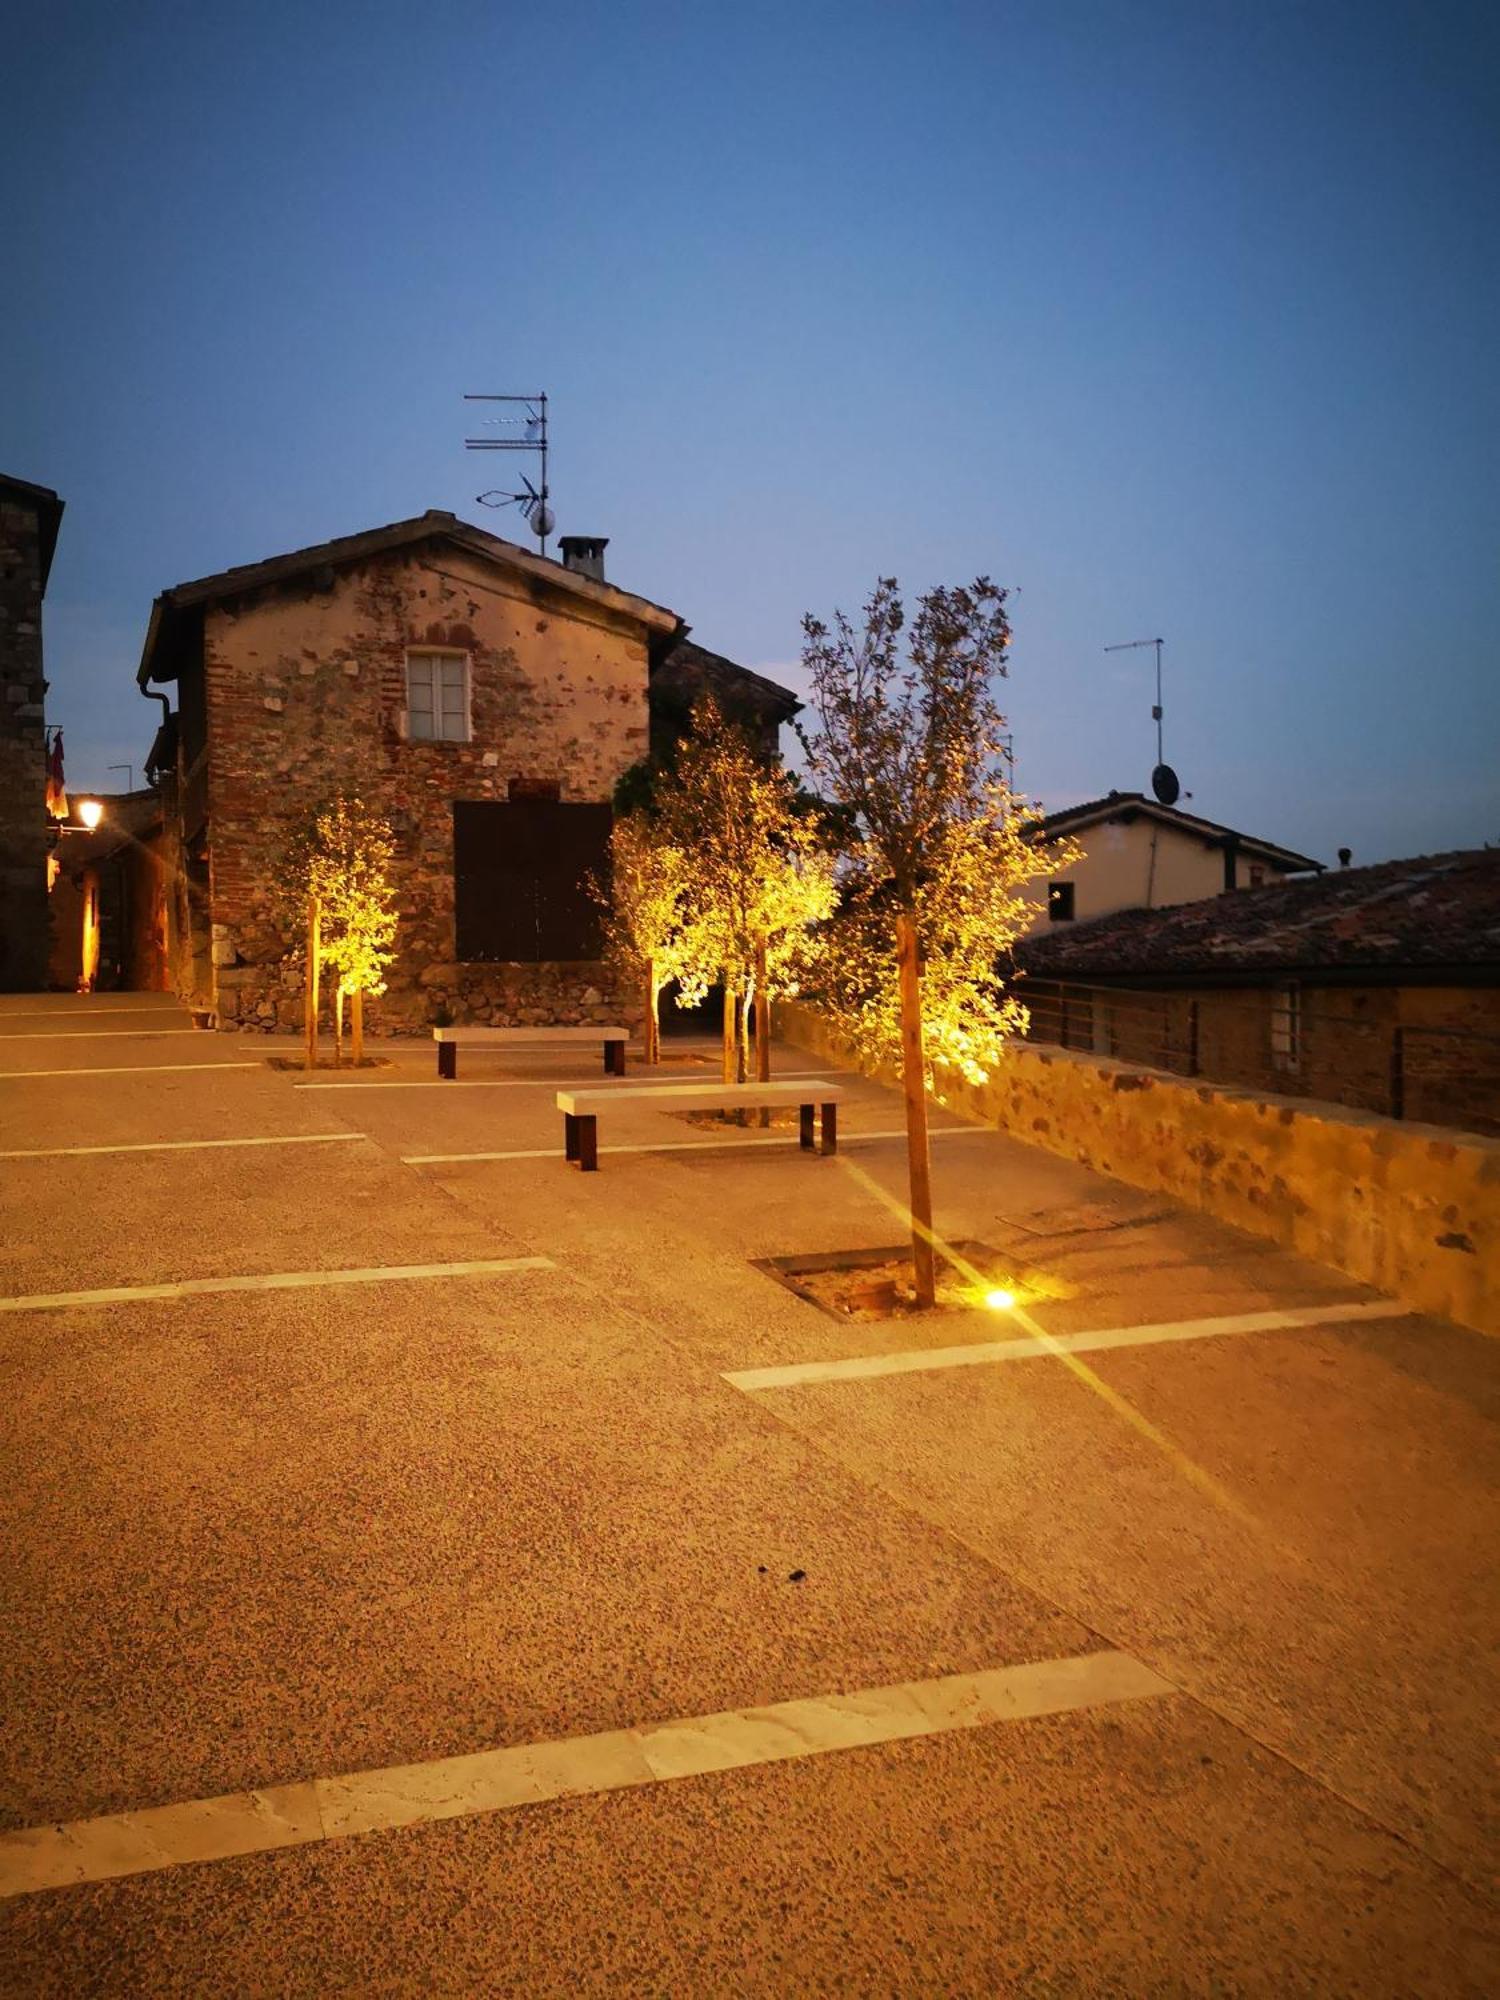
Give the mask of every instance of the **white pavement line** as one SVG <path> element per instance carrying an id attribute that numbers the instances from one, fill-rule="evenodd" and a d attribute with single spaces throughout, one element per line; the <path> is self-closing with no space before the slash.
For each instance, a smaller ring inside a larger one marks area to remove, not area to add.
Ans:
<path id="1" fill-rule="evenodd" d="M 100 1066 L 91 1068 L 41 1069 L 6 1072 L 0 1072 L 0 1080 L 22 1080 L 65 1077 L 82 1078 L 123 1074 L 155 1074 L 173 1071 L 207 1072 L 229 1070 L 262 1069 L 264 1064 L 254 1061 L 151 1064 L 122 1066 Z"/>
<path id="2" fill-rule="evenodd" d="M 185 1280 L 152 1284 L 0 1298 L 0 1313 L 152 1300 L 169 1300 L 214 1294 L 297 1289 L 374 1283 L 505 1274 L 521 1271 L 556 1269 L 553 1259 L 542 1256 L 445 1263 L 273 1273 Z"/>
<path id="3" fill-rule="evenodd" d="M 333 1143 L 359 1139 L 367 1136 L 350 1130 L 319 1134 L 224 1138 L 190 1141 L 139 1142 L 125 1144 L 6 1150 L 0 1152 L 0 1159 L 71 1157 L 128 1153 Z"/>
<path id="4" fill-rule="evenodd" d="M 753 1391 L 844 1379 L 856 1379 L 1012 1361 L 1065 1352 L 1074 1353 L 1267 1331 L 1304 1329 L 1326 1324 L 1411 1316 L 1414 1309 L 1398 1301 L 1381 1300 L 1272 1310 L 1188 1321 L 1111 1328 L 1052 1336 L 1042 1340 L 1029 1336 L 939 1349 L 908 1351 L 725 1372 L 721 1378 L 740 1390 Z"/>
<path id="5" fill-rule="evenodd" d="M 1126 1654 L 1107 1651 L 688 1718 L 336 1777 L 304 1780 L 258 1791 L 0 1833 L 0 1898 L 424 1823 L 471 1817 L 570 1796 L 587 1795 L 1047 1715 L 1175 1694 L 1175 1687 Z"/>
<path id="6" fill-rule="evenodd" d="M 461 1089 L 511 1089 L 535 1087 L 580 1087 L 584 1080 L 575 1074 L 570 1076 L 510 1078 L 485 1081 L 426 1079 L 420 1081 L 363 1079 L 346 1082 L 296 1082 L 293 1087 L 300 1090 L 334 1091 L 364 1089 L 427 1089 L 449 1091 Z M 600 1079 L 601 1087 L 611 1080 L 638 1087 L 647 1082 L 676 1080 L 675 1065 L 671 1077 L 649 1077 L 634 1071 L 627 1078 Z M 775 1080 L 797 1080 L 804 1077 L 824 1078 L 835 1074 L 828 1069 L 801 1072 L 777 1072 Z"/>
<path id="7" fill-rule="evenodd" d="M 599 1155 L 661 1153 L 689 1150 L 730 1150 L 753 1146 L 795 1146 L 801 1144 L 796 1134 L 764 1138 L 713 1138 L 697 1141 L 627 1144 L 597 1147 Z M 402 1164 L 434 1164 L 454 1162 L 511 1161 L 560 1157 L 560 1147 L 537 1149 L 451 1153 L 402 1157 Z M 840 1132 L 839 1147 L 858 1143 L 907 1137 L 905 1128 L 870 1132 Z M 928 1133 L 931 1139 L 965 1136 L 992 1135 L 987 1127 L 932 1128 Z"/>
<path id="8" fill-rule="evenodd" d="M 107 1014 L 130 1014 L 143 1019 L 178 1016 L 185 1010 L 175 1006 L 139 1006 L 119 1005 L 85 1006 L 80 1005 L 30 1009 L 13 1009 L 0 1007 L 0 1021 L 21 1018 L 85 1019 Z"/>
<path id="9" fill-rule="evenodd" d="M 125 1030 L 81 1030 L 77 1029 L 26 1031 L 15 1034 L 0 1033 L 0 1040 L 23 1039 L 33 1041 L 48 1039 L 137 1039 L 200 1034 L 204 1032 L 190 1026 L 159 1029 Z"/>

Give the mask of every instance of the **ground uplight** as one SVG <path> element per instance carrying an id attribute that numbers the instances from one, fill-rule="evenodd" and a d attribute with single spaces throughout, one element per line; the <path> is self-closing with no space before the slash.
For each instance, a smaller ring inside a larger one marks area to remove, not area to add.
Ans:
<path id="1" fill-rule="evenodd" d="M 984 1299 L 985 1307 L 995 1311 L 1006 1311 L 1012 1309 L 1017 1303 L 1014 1293 L 1004 1288 L 995 1288 L 986 1292 Z"/>

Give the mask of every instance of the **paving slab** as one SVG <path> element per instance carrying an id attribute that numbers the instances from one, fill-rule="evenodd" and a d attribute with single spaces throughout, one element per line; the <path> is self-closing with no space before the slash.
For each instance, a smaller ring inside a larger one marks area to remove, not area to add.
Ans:
<path id="1" fill-rule="evenodd" d="M 1036 1994 L 1421 1996 L 1447 2000 L 1493 1993 L 1500 1969 L 1492 1917 L 1462 1885 L 1188 1700 L 1175 1698 L 762 1767 L 30 1897 L 0 1908 L 0 1931 L 19 1990 L 44 1995 L 99 1991 L 308 1995 L 337 1991 L 466 1993 Z"/>
<path id="2" fill-rule="evenodd" d="M 1415 1319 L 1085 1354 L 1080 1370 L 1048 1357 L 1007 1365 L 767 1391 L 759 1400 L 849 1465 L 1092 1622 L 1126 1648 L 1472 1879 L 1485 1879 L 1500 1857 L 1500 1795 L 1494 1755 L 1500 1700 L 1500 1613 L 1493 1582 L 1500 1532 L 1500 1349 L 1475 1334 Z"/>
<path id="3" fill-rule="evenodd" d="M 0 1531 L 15 1554 L 4 1579 L 5 1823 L 19 1826 L 728 1708 L 1091 1650 L 1091 1635 L 903 1507 L 880 1497 L 710 1374 L 685 1371 L 630 1318 L 610 1316 L 559 1272 L 348 1293 L 257 1296 L 41 1317 L 23 1333 L 0 1323 L 0 1436 L 13 1479 L 0 1500 Z"/>

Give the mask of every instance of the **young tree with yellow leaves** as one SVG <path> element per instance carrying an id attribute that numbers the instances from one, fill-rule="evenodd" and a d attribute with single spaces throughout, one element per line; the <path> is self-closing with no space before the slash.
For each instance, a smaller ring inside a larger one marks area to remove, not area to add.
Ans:
<path id="1" fill-rule="evenodd" d="M 935 1303 L 935 1266 L 926 1091 L 940 1092 L 945 1071 L 981 1082 L 995 1065 L 1006 1037 L 1026 1027 L 1027 1011 L 1000 981 L 997 962 L 1030 922 L 1030 909 L 1016 891 L 1039 872 L 1038 853 L 1027 837 L 1040 815 L 1011 793 L 993 680 L 1005 674 L 1010 633 L 1005 590 L 982 577 L 970 586 L 934 589 L 923 596 L 904 646 L 905 612 L 895 579 L 880 579 L 866 606 L 862 631 L 836 612 L 832 631 L 812 615 L 804 619 L 803 664 L 810 670 L 816 726 L 804 739 L 810 775 L 846 820 L 848 841 L 840 918 L 819 978 L 823 997 L 852 1044 L 866 1056 L 900 1062 L 905 1096 L 915 1288 L 919 1306 Z"/>
<path id="2" fill-rule="evenodd" d="M 784 768 L 760 754 L 744 730 L 727 719 L 711 696 L 694 708 L 691 730 L 679 746 L 674 781 L 658 802 L 661 837 L 684 858 L 679 902 L 680 927 L 674 948 L 683 1004 L 693 1005 L 717 979 L 724 987 L 724 1081 L 744 1081 L 751 1009 L 756 1020 L 758 1076 L 770 1077 L 770 1000 L 778 993 L 794 992 L 817 948 L 815 928 L 829 917 L 835 905 L 834 869 L 816 821 L 802 808 L 797 786 Z"/>
<path id="3" fill-rule="evenodd" d="M 391 874 L 396 844 L 389 823 L 358 799 L 340 794 L 319 810 L 310 826 L 292 842 L 288 857 L 288 887 L 299 902 L 307 924 L 307 1067 L 316 1065 L 319 973 L 325 963 L 335 972 L 336 1060 L 342 1039 L 342 1009 L 345 998 L 350 1000 L 353 1063 L 359 1065 L 363 1056 L 363 1002 L 366 994 L 377 995 L 385 990 L 384 972 L 393 959 L 398 920 Z"/>
<path id="4" fill-rule="evenodd" d="M 613 824 L 610 842 L 610 883 L 591 883 L 591 891 L 604 909 L 604 929 L 607 954 L 629 979 L 640 978 L 646 1009 L 643 1037 L 645 1063 L 651 1066 L 660 1062 L 659 1005 L 661 990 L 682 971 L 680 948 L 684 929 L 685 858 L 666 836 L 660 825 L 644 807 L 620 814 Z"/>

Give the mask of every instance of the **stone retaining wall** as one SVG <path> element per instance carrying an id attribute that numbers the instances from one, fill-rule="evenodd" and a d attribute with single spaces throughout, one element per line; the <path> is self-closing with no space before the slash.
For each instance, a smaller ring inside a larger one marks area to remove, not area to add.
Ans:
<path id="1" fill-rule="evenodd" d="M 1412 1305 L 1483 1332 L 1500 1335 L 1500 1142 L 1448 1128 L 1404 1122 L 1321 1104 L 1206 1085 L 1088 1054 L 1015 1044 L 997 1074 L 979 1088 L 958 1083 L 944 1099 L 952 1110 L 1143 1189 L 1155 1191 L 1326 1264 Z M 810 1007 L 784 1002 L 778 1009 L 778 1031 L 819 1055 L 847 1063 L 849 1056 L 825 1021 Z"/>

